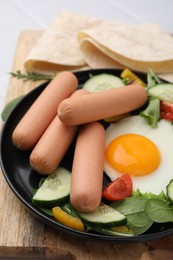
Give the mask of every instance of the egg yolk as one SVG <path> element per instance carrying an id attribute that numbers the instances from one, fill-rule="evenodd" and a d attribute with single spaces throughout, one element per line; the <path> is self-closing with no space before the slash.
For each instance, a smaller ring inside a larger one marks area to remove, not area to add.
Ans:
<path id="1" fill-rule="evenodd" d="M 111 141 L 106 150 L 106 159 L 109 164 L 117 171 L 123 174 L 127 173 L 132 176 L 143 176 L 151 173 L 159 166 L 160 162 L 160 155 L 159 151 L 154 143 L 147 138 L 143 136 L 134 134 L 127 134 L 120 136 Z"/>

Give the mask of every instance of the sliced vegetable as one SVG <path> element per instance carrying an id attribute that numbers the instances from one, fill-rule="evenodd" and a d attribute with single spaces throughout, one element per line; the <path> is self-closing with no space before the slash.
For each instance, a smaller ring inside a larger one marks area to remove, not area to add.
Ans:
<path id="1" fill-rule="evenodd" d="M 169 199 L 173 202 L 173 179 L 171 180 L 170 181 L 166 188 L 166 193 Z"/>
<path id="2" fill-rule="evenodd" d="M 94 211 L 90 213 L 84 213 L 78 212 L 79 215 L 82 220 L 88 224 L 92 226 L 109 228 L 112 227 L 116 226 L 120 226 L 126 224 L 127 220 L 125 216 L 116 210 L 109 206 L 105 204 L 102 204 Z"/>
<path id="3" fill-rule="evenodd" d="M 107 235 L 118 236 L 123 236 L 130 237 L 134 236 L 133 232 L 131 231 L 133 230 L 125 226 L 121 226 L 119 227 L 115 227 L 108 229 L 109 228 L 95 227 L 91 227 L 87 229 L 90 230 L 95 231 L 101 234 Z"/>
<path id="4" fill-rule="evenodd" d="M 132 193 L 132 185 L 133 187 L 132 181 L 129 175 L 130 174 L 123 174 L 122 176 L 118 178 L 114 181 L 108 184 L 104 189 L 102 194 L 103 198 L 108 199 L 106 200 L 114 201 L 121 200 L 125 198 L 130 196 Z"/>
<path id="5" fill-rule="evenodd" d="M 144 111 L 140 112 L 140 116 L 144 117 L 147 121 L 150 126 L 154 128 L 156 128 L 159 120 L 160 118 L 160 100 L 157 98 L 151 98 L 150 100 L 149 98 L 149 103 L 147 107 Z"/>
<path id="6" fill-rule="evenodd" d="M 115 227 L 111 228 L 112 231 L 117 232 L 122 234 L 126 234 L 131 235 L 129 234 L 133 235 L 133 233 L 132 229 L 126 226 L 118 226 L 120 227 Z"/>
<path id="7" fill-rule="evenodd" d="M 135 82 L 143 86 L 146 86 L 145 82 L 134 73 L 130 70 L 126 68 L 126 69 L 123 70 L 121 74 L 121 78 L 126 79 L 124 80 L 128 80 L 128 82 L 134 81 Z"/>
<path id="8" fill-rule="evenodd" d="M 159 84 L 154 87 L 148 89 L 148 95 L 154 97 L 158 98 L 162 101 L 166 101 L 172 103 L 173 103 L 173 84 L 169 83 L 170 84 L 166 83 L 161 83 L 163 84 Z"/>
<path id="9" fill-rule="evenodd" d="M 161 118 L 171 121 L 173 121 L 173 105 L 172 103 L 164 102 L 166 101 L 161 101 L 160 104 L 160 112 Z"/>
<path id="10" fill-rule="evenodd" d="M 164 223 L 168 222 L 173 221 L 173 206 L 167 205 L 169 204 L 164 201 L 159 199 L 151 199 L 147 201 L 145 205 L 145 211 L 149 218 L 155 222 L 160 223 Z"/>
<path id="11" fill-rule="evenodd" d="M 124 85 L 123 81 L 119 77 L 109 74 L 104 73 L 102 74 L 101 74 L 93 76 L 84 83 L 83 88 L 91 92 L 96 92 L 110 89 L 114 88 L 118 88 L 119 87 L 124 86 Z"/>
<path id="12" fill-rule="evenodd" d="M 66 226 L 80 231 L 84 231 L 85 229 L 84 225 L 80 218 L 69 215 L 68 213 L 63 210 L 58 206 L 57 206 L 53 208 L 52 207 L 53 216 L 62 224 Z"/>
<path id="13" fill-rule="evenodd" d="M 68 170 L 62 167 L 58 167 L 56 171 L 48 176 L 34 195 L 32 199 L 33 204 L 43 208 L 51 208 L 58 205 L 62 205 L 69 201 L 70 188 L 71 174 Z"/>

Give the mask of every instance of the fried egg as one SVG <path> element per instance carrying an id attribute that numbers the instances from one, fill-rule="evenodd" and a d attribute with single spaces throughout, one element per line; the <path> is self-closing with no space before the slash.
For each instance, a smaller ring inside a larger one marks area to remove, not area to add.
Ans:
<path id="1" fill-rule="evenodd" d="M 162 190 L 166 192 L 166 187 L 171 179 L 173 179 L 173 128 L 169 121 L 164 120 L 160 120 L 157 128 L 153 128 L 149 125 L 147 123 L 145 119 L 139 116 L 131 116 L 113 124 L 110 124 L 106 131 L 105 152 L 104 169 L 105 173 L 109 176 L 112 181 L 126 173 L 130 175 L 132 179 L 134 191 L 138 189 L 143 193 L 146 192 L 151 192 L 158 195 Z"/>

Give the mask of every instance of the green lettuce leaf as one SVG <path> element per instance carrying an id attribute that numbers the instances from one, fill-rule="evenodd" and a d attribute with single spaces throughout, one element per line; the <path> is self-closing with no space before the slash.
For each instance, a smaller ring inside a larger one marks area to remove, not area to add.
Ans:
<path id="1" fill-rule="evenodd" d="M 141 113 L 140 111 L 140 116 L 145 118 L 147 121 L 150 126 L 151 124 L 151 127 L 156 128 L 159 120 L 160 118 L 160 100 L 157 98 L 150 98 L 149 101 L 148 105 L 145 110 L 144 109 Z"/>

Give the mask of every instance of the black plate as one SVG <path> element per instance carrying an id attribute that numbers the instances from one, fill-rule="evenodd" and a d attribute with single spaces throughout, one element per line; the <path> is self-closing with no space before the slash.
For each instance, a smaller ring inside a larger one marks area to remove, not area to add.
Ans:
<path id="1" fill-rule="evenodd" d="M 62 225 L 58 223 L 52 218 L 48 215 L 34 206 L 33 206 L 31 201 L 32 195 L 32 189 L 37 188 L 40 180 L 41 176 L 31 169 L 30 165 L 28 160 L 30 152 L 25 152 L 17 150 L 12 143 L 12 133 L 15 127 L 19 121 L 34 101 L 44 89 L 48 83 L 46 83 L 41 85 L 32 91 L 28 94 L 22 99 L 11 113 L 3 127 L 1 135 L 1 167 L 6 180 L 11 189 L 24 205 L 37 217 L 46 224 L 51 225 L 55 229 L 86 239 L 94 239 L 114 242 L 143 242 L 164 237 L 173 234 L 173 224 L 168 223 L 164 224 L 156 224 L 151 227 L 146 233 L 139 236 L 133 237 L 123 237 L 102 235 L 94 233 L 86 233 L 75 230 Z M 96 75 L 102 73 L 108 73 L 120 76 L 121 71 L 113 69 L 100 69 L 96 70 L 91 70 L 76 72 L 76 75 L 79 81 L 79 89 L 85 81 L 89 78 L 90 74 Z M 72 145 L 61 164 L 69 169 L 71 168 L 74 145 Z M 142 79 L 146 81 L 146 75 L 138 73 Z"/>

